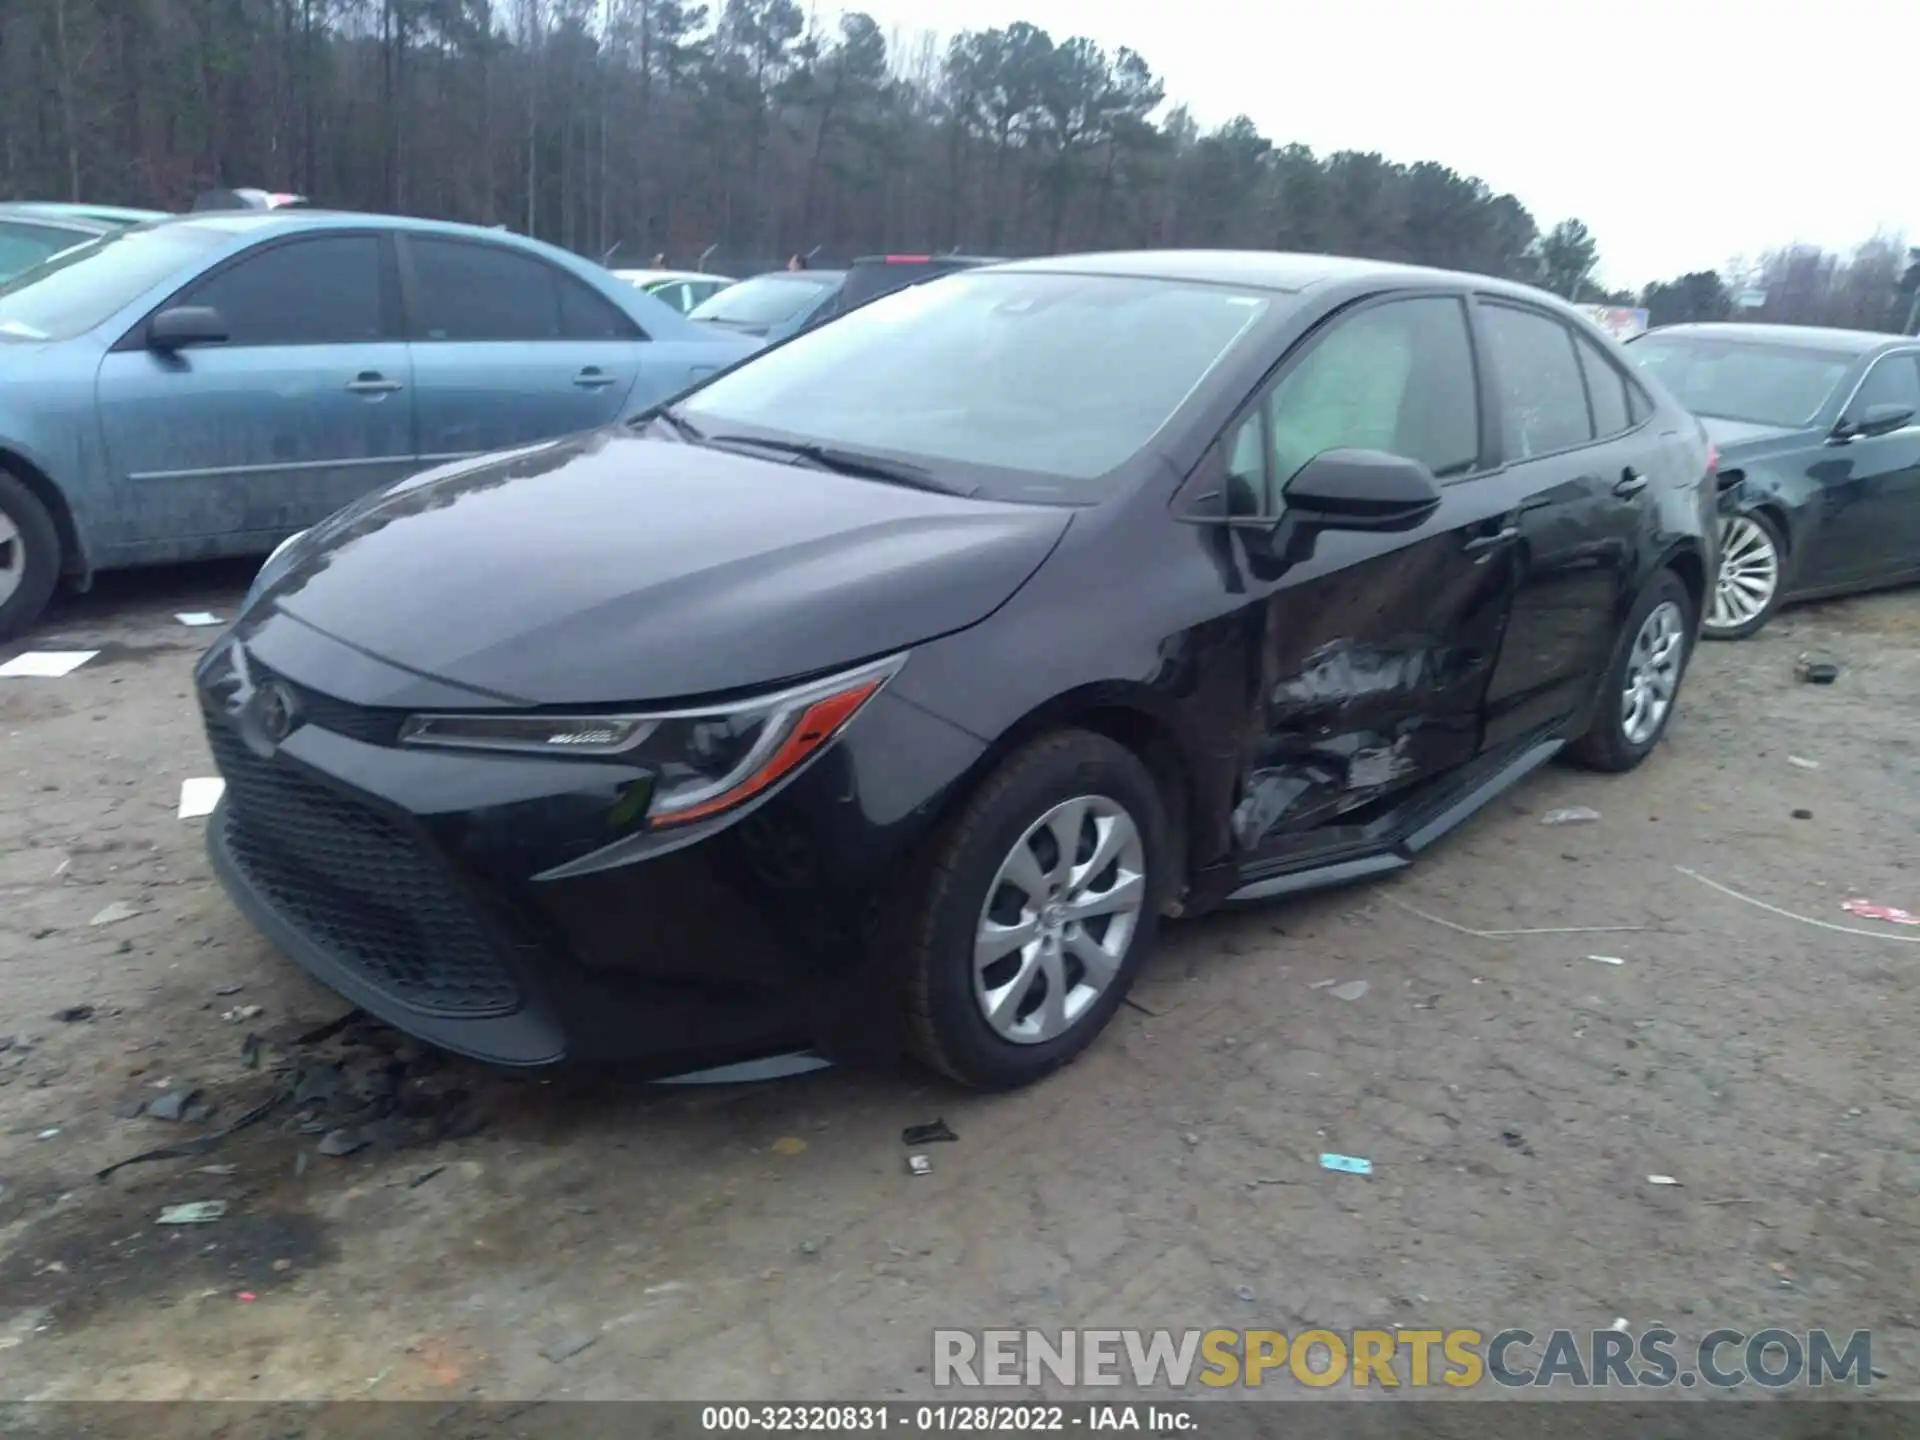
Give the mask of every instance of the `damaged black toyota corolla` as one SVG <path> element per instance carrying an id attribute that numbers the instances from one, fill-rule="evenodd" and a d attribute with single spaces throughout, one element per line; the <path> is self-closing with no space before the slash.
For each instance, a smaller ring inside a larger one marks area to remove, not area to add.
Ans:
<path id="1" fill-rule="evenodd" d="M 228 788 L 209 833 L 217 873 L 240 906 L 286 952 L 354 1002 L 433 1043 L 500 1063 L 622 1058 L 659 1075 L 808 1048 L 845 1059 L 913 1054 L 969 1085 L 1006 1088 L 1040 1078 L 1083 1048 L 1108 1021 L 1166 917 L 1394 870 L 1560 749 L 1606 771 L 1638 764 L 1670 720 L 1715 562 L 1710 451 L 1700 427 L 1589 323 L 1542 293 L 1480 277 L 1314 257 L 1206 253 L 1109 255 L 1001 264 L 915 286 L 754 358 L 622 429 L 446 467 L 369 499 L 282 548 L 197 674 L 210 740 Z"/>

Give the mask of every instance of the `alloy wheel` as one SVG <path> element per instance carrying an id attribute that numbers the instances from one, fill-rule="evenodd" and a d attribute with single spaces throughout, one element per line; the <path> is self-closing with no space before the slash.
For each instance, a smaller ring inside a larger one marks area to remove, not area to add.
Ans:
<path id="1" fill-rule="evenodd" d="M 1145 848 L 1139 826 L 1125 808 L 1106 797 L 1088 795 L 1060 802 L 1028 827 L 998 868 L 978 920 L 974 956 L 974 995 L 984 1018 L 998 1037 L 1021 1045 L 1054 1040 L 1075 1026 L 1118 975 L 1137 930 L 1146 895 Z"/>
<path id="2" fill-rule="evenodd" d="M 26 545 L 17 523 L 4 510 L 0 510 L 0 606 L 10 600 L 24 582 L 27 562 Z"/>
<path id="3" fill-rule="evenodd" d="M 1723 519 L 1721 535 L 1722 558 L 1706 625 L 1717 631 L 1734 630 L 1753 621 L 1771 604 L 1780 580 L 1780 558 L 1777 546 L 1765 528 L 1750 516 L 1731 516 Z"/>
<path id="4" fill-rule="evenodd" d="M 1648 614 L 1635 637 L 1626 668 L 1621 723 L 1625 739 L 1634 747 L 1645 745 L 1655 736 L 1670 710 L 1679 684 L 1686 643 L 1683 615 L 1673 601 L 1663 601 Z"/>

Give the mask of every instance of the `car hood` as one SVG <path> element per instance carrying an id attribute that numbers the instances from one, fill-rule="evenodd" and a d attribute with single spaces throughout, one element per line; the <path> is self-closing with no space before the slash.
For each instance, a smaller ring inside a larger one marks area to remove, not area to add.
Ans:
<path id="1" fill-rule="evenodd" d="M 616 428 L 414 478 L 348 510 L 301 538 L 241 621 L 239 638 L 264 643 L 263 658 L 302 656 L 289 676 L 359 704 L 429 704 L 450 685 L 495 705 L 654 703 L 759 687 L 896 651 L 979 622 L 1006 601 L 1038 568 L 1070 525 L 1071 510 L 970 500 L 633 434 Z M 314 672 L 312 632 L 359 653 L 332 677 Z M 291 620 L 309 640 L 271 634 Z"/>
<path id="2" fill-rule="evenodd" d="M 1723 458 L 1733 452 L 1752 449 L 1794 436 L 1800 432 L 1792 428 L 1763 425 L 1723 418 L 1701 416 L 1700 421 L 1711 441 L 1721 451 Z"/>

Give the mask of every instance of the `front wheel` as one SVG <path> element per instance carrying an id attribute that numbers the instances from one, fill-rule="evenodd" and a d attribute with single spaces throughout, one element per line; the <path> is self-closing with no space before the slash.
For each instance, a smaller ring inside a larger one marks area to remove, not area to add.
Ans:
<path id="1" fill-rule="evenodd" d="M 1102 1032 L 1154 940 L 1166 855 L 1164 811 L 1155 781 L 1136 755 L 1103 735 L 1067 730 L 1035 741 L 1009 758 L 985 783 L 937 843 L 907 901 L 908 1045 L 921 1061 L 968 1086 L 985 1090 L 1011 1089 L 1034 1082 L 1071 1060 Z"/>
<path id="2" fill-rule="evenodd" d="M 61 553 L 58 532 L 48 511 L 31 490 L 12 474 L 0 469 L 0 642 L 22 633 L 40 617 L 55 588 L 61 569 Z"/>
<path id="3" fill-rule="evenodd" d="M 1569 747 L 1571 757 L 1592 769 L 1622 773 L 1639 765 L 1658 743 L 1671 719 L 1690 655 L 1693 613 L 1692 598 L 1678 574 L 1666 569 L 1646 590 L 1624 626 L 1612 664 L 1608 667 L 1589 730 Z"/>
<path id="4" fill-rule="evenodd" d="M 1724 517 L 1721 527 L 1721 561 L 1701 631 L 1708 638 L 1720 640 L 1744 639 L 1761 629 L 1777 607 L 1780 597 L 1785 547 L 1778 526 L 1762 512 Z"/>

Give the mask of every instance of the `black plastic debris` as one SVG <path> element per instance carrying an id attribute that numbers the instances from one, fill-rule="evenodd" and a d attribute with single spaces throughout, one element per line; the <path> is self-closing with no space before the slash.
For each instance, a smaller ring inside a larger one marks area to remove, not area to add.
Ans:
<path id="1" fill-rule="evenodd" d="M 907 1127 L 901 1132 L 902 1143 L 911 1146 L 943 1142 L 956 1142 L 960 1138 L 941 1117 L 929 1123 Z"/>
<path id="2" fill-rule="evenodd" d="M 92 1004 L 77 1004 L 57 1010 L 52 1018 L 61 1023 L 79 1023 L 94 1018 L 96 1011 Z"/>
<path id="3" fill-rule="evenodd" d="M 1821 660 L 1808 656 L 1801 656 L 1797 663 L 1796 672 L 1802 682 L 1821 685 L 1829 685 L 1837 680 L 1839 673 L 1839 666 L 1833 662 Z"/>
<path id="4" fill-rule="evenodd" d="M 368 1143 L 367 1138 L 356 1128 L 340 1128 L 327 1133 L 317 1145 L 318 1153 L 332 1157 L 343 1157 L 351 1155 L 366 1147 Z"/>
<path id="5" fill-rule="evenodd" d="M 199 1097 L 200 1092 L 196 1087 L 172 1091 L 156 1098 L 147 1105 L 147 1113 L 153 1118 L 170 1122 L 180 1122 L 186 1119 L 188 1110 Z"/>

